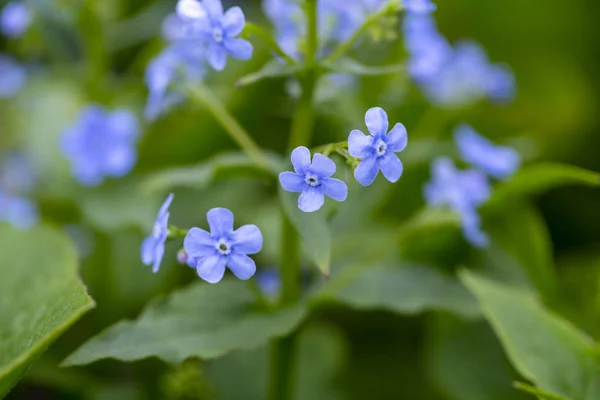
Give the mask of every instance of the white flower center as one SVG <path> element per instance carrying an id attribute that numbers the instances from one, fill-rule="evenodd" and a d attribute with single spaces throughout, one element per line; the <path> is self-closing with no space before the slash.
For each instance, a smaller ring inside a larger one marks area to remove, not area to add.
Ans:
<path id="1" fill-rule="evenodd" d="M 380 157 L 386 154 L 388 145 L 381 139 L 380 139 L 376 142 L 375 142 L 374 146 L 376 153 L 376 155 Z"/>
<path id="2" fill-rule="evenodd" d="M 224 239 L 220 239 L 215 245 L 216 250 L 222 255 L 229 255 L 231 252 L 231 250 L 229 246 L 225 240 Z"/>
<path id="3" fill-rule="evenodd" d="M 313 187 L 320 185 L 320 180 L 318 176 L 314 174 L 310 173 L 307 173 L 305 176 L 305 183 L 310 186 Z"/>
<path id="4" fill-rule="evenodd" d="M 221 43 L 223 40 L 223 30 L 219 27 L 214 27 L 212 33 L 213 38 L 217 43 Z"/>

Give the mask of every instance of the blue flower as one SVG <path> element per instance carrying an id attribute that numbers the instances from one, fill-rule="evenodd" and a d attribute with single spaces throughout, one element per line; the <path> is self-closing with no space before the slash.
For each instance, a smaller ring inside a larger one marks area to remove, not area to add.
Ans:
<path id="1" fill-rule="evenodd" d="M 33 227 L 38 223 L 40 218 L 38 208 L 31 200 L 27 198 L 6 193 L 0 190 L 0 222 L 4 221 L 19 229 L 27 229 Z"/>
<path id="2" fill-rule="evenodd" d="M 278 268 L 265 268 L 258 271 L 256 275 L 256 279 L 259 287 L 264 294 L 268 297 L 272 299 L 276 297 L 279 293 L 282 285 L 280 272 Z"/>
<path id="3" fill-rule="evenodd" d="M 488 241 L 487 236 L 481 229 L 481 223 L 476 209 L 489 198 L 491 190 L 485 174 L 476 170 L 458 171 L 450 159 L 442 157 L 435 160 L 432 165 L 432 179 L 424 188 L 424 196 L 428 204 L 432 207 L 449 207 L 460 215 L 464 235 L 469 242 L 478 247 L 484 247 Z"/>
<path id="4" fill-rule="evenodd" d="M 397 182 L 403 173 L 403 165 L 395 153 L 404 150 L 407 145 L 407 132 L 404 126 L 398 122 L 388 134 L 389 123 L 387 113 L 379 107 L 368 109 L 365 118 L 365 123 L 371 135 L 365 135 L 361 130 L 353 130 L 350 134 L 348 141 L 348 150 L 353 157 L 362 159 L 354 171 L 354 175 L 357 181 L 364 186 L 368 186 L 372 184 L 380 170 L 390 182 Z"/>
<path id="5" fill-rule="evenodd" d="M 499 179 L 505 179 L 513 175 L 519 168 L 521 163 L 521 159 L 518 153 L 513 148 L 493 145 L 493 143 L 481 136 L 469 126 L 464 124 L 456 128 L 454 135 L 461 157 L 464 161 L 481 170 L 490 176 Z"/>
<path id="6" fill-rule="evenodd" d="M 170 215 L 169 208 L 173 200 L 174 196 L 171 192 L 160 208 L 156 219 L 153 228 L 151 235 L 146 238 L 142 244 L 141 249 L 141 258 L 144 264 L 153 266 L 152 272 L 154 273 L 158 272 L 164 255 L 166 242 L 168 235 L 168 224 Z"/>
<path id="7" fill-rule="evenodd" d="M 26 72 L 24 68 L 16 63 L 14 60 L 0 53 L 0 99 L 13 97 L 21 91 L 25 85 L 27 78 Z"/>
<path id="8" fill-rule="evenodd" d="M 94 105 L 83 110 L 75 124 L 64 132 L 61 139 L 61 150 L 71 163 L 73 176 L 82 184 L 90 186 L 98 185 L 107 177 L 122 177 L 132 170 L 136 161 L 136 151 L 135 146 L 139 132 L 138 123 L 132 113 L 123 109 L 118 109 L 112 112 L 107 112 L 102 106 Z"/>
<path id="9" fill-rule="evenodd" d="M 34 188 L 36 181 L 36 177 L 31 165 L 22 153 L 12 152 L 5 156 L 0 167 L 0 222 L 5 221 L 18 228 L 23 229 L 29 228 L 37 224 L 40 218 L 38 207 L 33 201 L 25 197 L 31 193 Z"/>
<path id="10" fill-rule="evenodd" d="M 207 62 L 216 70 L 221 70 L 225 68 L 228 54 L 236 59 L 247 60 L 251 58 L 253 51 L 253 47 L 251 43 L 243 39 L 237 38 L 244 28 L 245 22 L 244 14 L 240 7 L 232 7 L 224 13 L 221 0 L 204 0 L 201 4 L 196 0 L 179 0 L 177 11 L 180 17 L 195 22 L 198 38 L 206 40 L 209 44 L 207 51 Z"/>
<path id="11" fill-rule="evenodd" d="M 407 13 L 416 14 L 428 14 L 436 10 L 437 6 L 430 0 L 402 0 L 404 8 Z"/>
<path id="12" fill-rule="evenodd" d="M 26 31 L 30 24 L 32 19 L 31 12 L 25 3 L 14 1 L 9 3 L 5 6 L 0 14 L 0 32 L 6 36 L 14 38 L 22 35 Z"/>
<path id="13" fill-rule="evenodd" d="M 199 228 L 190 229 L 184 240 L 184 248 L 188 256 L 188 265 L 196 269 L 199 276 L 206 281 L 213 284 L 219 282 L 223 278 L 226 266 L 240 279 L 246 280 L 252 277 L 256 271 L 256 264 L 247 254 L 257 254 L 262 248 L 263 239 L 260 229 L 254 225 L 245 225 L 234 231 L 234 216 L 230 210 L 223 208 L 215 208 L 206 213 L 211 233 Z"/>
<path id="14" fill-rule="evenodd" d="M 291 153 L 291 159 L 295 172 L 282 172 L 279 176 L 280 182 L 284 190 L 291 192 L 296 192 L 301 193 L 298 200 L 298 205 L 299 209 L 305 212 L 313 212 L 319 210 L 324 203 L 324 197 L 325 195 L 337 201 L 343 201 L 347 199 L 348 189 L 346 185 L 343 181 L 330 177 L 336 172 L 336 165 L 332 160 L 319 153 L 315 154 L 311 161 L 311 155 L 309 150 L 305 147 L 298 147 Z"/>

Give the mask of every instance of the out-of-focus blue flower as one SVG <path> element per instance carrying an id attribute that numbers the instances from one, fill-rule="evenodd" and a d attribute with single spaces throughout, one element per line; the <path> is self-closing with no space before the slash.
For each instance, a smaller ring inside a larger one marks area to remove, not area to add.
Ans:
<path id="1" fill-rule="evenodd" d="M 15 151 L 3 156 L 2 162 L 0 165 L 0 188 L 9 193 L 25 195 L 29 193 L 34 189 L 37 179 L 36 175 L 29 160 L 22 153 Z"/>
<path id="2" fill-rule="evenodd" d="M 436 10 L 437 6 L 430 0 L 401 0 L 403 4 L 404 8 L 407 13 L 418 14 L 428 14 Z"/>
<path id="3" fill-rule="evenodd" d="M 121 177 L 132 171 L 137 158 L 135 145 L 138 137 L 139 131 L 137 120 L 131 112 L 123 109 L 118 109 L 112 112 L 107 112 L 102 106 L 94 105 L 83 110 L 75 124 L 65 131 L 61 138 L 61 151 L 71 162 L 72 172 L 77 181 L 85 185 L 92 186 L 100 184 L 107 177 Z"/>
<path id="4" fill-rule="evenodd" d="M 464 124 L 457 127 L 454 134 L 455 141 L 459 149 L 461 157 L 464 161 L 479 169 L 492 177 L 499 179 L 504 179 L 513 175 L 519 168 L 522 160 L 516 150 L 510 147 L 501 146 L 497 146 L 485 138 L 481 136 L 469 125 Z"/>
<path id="5" fill-rule="evenodd" d="M 27 78 L 25 68 L 16 63 L 13 59 L 0 53 L 0 99 L 13 97 L 21 91 L 25 85 Z"/>
<path id="6" fill-rule="evenodd" d="M 486 82 L 486 91 L 489 97 L 494 101 L 500 103 L 505 103 L 510 101 L 515 97 L 516 91 L 516 86 L 514 74 L 510 68 L 504 65 L 491 65 L 488 70 L 488 78 Z"/>
<path id="7" fill-rule="evenodd" d="M 141 249 L 141 259 L 145 265 L 152 265 L 152 269 L 153 273 L 159 272 L 158 271 L 164 255 L 166 242 L 168 235 L 168 224 L 170 215 L 169 208 L 173 200 L 174 196 L 171 192 L 160 208 L 155 221 L 151 235 L 146 238 L 142 244 Z"/>
<path id="8" fill-rule="evenodd" d="M 27 229 L 36 225 L 40 219 L 38 208 L 31 200 L 27 198 L 6 193 L 0 190 L 0 222 L 4 221 L 19 229 Z"/>
<path id="9" fill-rule="evenodd" d="M 234 216 L 230 210 L 223 208 L 214 208 L 207 213 L 207 218 L 210 228 L 210 232 L 197 228 L 190 229 L 184 240 L 184 248 L 188 256 L 188 265 L 196 269 L 200 277 L 206 281 L 213 284 L 219 282 L 223 277 L 226 267 L 230 269 L 238 279 L 246 280 L 252 277 L 256 271 L 256 264 L 247 254 L 257 254 L 262 248 L 263 238 L 260 229 L 254 225 L 245 225 L 234 231 Z"/>
<path id="10" fill-rule="evenodd" d="M 219 71 L 225 68 L 228 54 L 235 59 L 247 60 L 251 58 L 253 51 L 253 45 L 245 39 L 236 38 L 243 30 L 245 23 L 245 17 L 240 7 L 232 7 L 224 13 L 221 0 L 205 0 L 201 3 L 195 0 L 180 0 L 177 7 L 177 11 L 180 17 L 194 22 L 198 39 L 205 39 L 209 44 L 207 50 L 207 61 L 214 69 Z"/>
<path id="11" fill-rule="evenodd" d="M 347 199 L 348 189 L 346 185 L 343 181 L 330 177 L 336 172 L 336 165 L 332 160 L 319 153 L 315 154 L 311 161 L 311 157 L 310 150 L 305 147 L 298 147 L 291 153 L 291 159 L 295 172 L 284 171 L 279 175 L 279 179 L 282 186 L 286 191 L 301 193 L 298 200 L 298 205 L 299 209 L 305 212 L 313 212 L 319 210 L 324 203 L 324 197 L 325 195 L 337 201 L 343 201 Z"/>
<path id="12" fill-rule="evenodd" d="M 396 182 L 401 177 L 403 170 L 403 165 L 395 153 L 403 151 L 407 145 L 407 132 L 404 126 L 398 122 L 388 134 L 389 123 L 387 113 L 379 107 L 375 107 L 368 110 L 365 116 L 365 122 L 370 134 L 366 136 L 361 130 L 353 130 L 350 134 L 348 141 L 348 150 L 353 157 L 362 159 L 354 172 L 355 179 L 363 186 L 368 186 L 372 184 L 380 170 L 389 182 Z"/>
<path id="13" fill-rule="evenodd" d="M 263 268 L 258 271 L 256 275 L 256 279 L 260 289 L 268 298 L 273 299 L 277 297 L 281 289 L 282 284 L 281 280 L 281 276 L 280 272 L 278 268 Z"/>
<path id="14" fill-rule="evenodd" d="M 40 218 L 38 209 L 35 203 L 25 196 L 30 194 L 34 187 L 36 182 L 35 174 L 30 164 L 22 154 L 14 152 L 4 157 L 0 166 L 0 222 L 5 221 L 18 228 L 23 229 L 29 228 L 37 224 Z"/>
<path id="15" fill-rule="evenodd" d="M 13 38 L 21 36 L 26 31 L 30 24 L 32 19 L 31 12 L 27 5 L 19 1 L 14 1 L 8 3 L 2 10 L 0 13 L 0 32 L 5 36 Z"/>
<path id="16" fill-rule="evenodd" d="M 485 174 L 476 170 L 458 171 L 452 161 L 444 156 L 435 160 L 432 165 L 432 179 L 424 188 L 424 196 L 428 204 L 432 207 L 449 207 L 460 215 L 464 234 L 466 239 L 475 246 L 484 247 L 488 242 L 487 236 L 481 229 L 477 208 L 489 198 L 491 190 Z"/>

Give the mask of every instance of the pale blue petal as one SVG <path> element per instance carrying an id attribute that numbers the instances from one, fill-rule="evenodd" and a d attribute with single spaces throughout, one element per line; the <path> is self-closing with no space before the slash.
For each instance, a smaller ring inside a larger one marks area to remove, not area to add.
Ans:
<path id="1" fill-rule="evenodd" d="M 482 248 L 486 247 L 489 243 L 489 238 L 487 234 L 482 230 L 481 225 L 480 217 L 475 210 L 468 210 L 461 213 L 462 225 L 462 229 L 466 239 L 470 243 L 475 247 Z"/>
<path id="2" fill-rule="evenodd" d="M 293 149 L 291 156 L 291 161 L 295 170 L 299 174 L 303 175 L 310 169 L 311 163 L 311 155 L 309 149 L 303 146 Z"/>
<path id="3" fill-rule="evenodd" d="M 244 14 L 240 7 L 235 6 L 230 8 L 224 15 L 222 22 L 222 27 L 224 31 L 226 37 L 232 38 L 240 34 L 244 28 L 245 23 L 245 19 Z"/>
<path id="4" fill-rule="evenodd" d="M 153 273 L 157 273 L 159 270 L 162 260 L 164 256 L 165 248 L 164 243 L 160 243 L 155 249 L 154 260 L 152 271 Z"/>
<path id="5" fill-rule="evenodd" d="M 177 15 L 182 18 L 191 19 L 200 19 L 206 17 L 207 13 L 205 9 L 202 5 L 199 0 L 179 0 L 177 4 L 176 9 Z"/>
<path id="6" fill-rule="evenodd" d="M 200 277 L 204 280 L 212 284 L 220 282 L 224 276 L 225 268 L 227 261 L 227 257 L 215 254 L 210 256 L 204 257 L 198 260 L 197 267 L 197 272 Z"/>
<path id="7" fill-rule="evenodd" d="M 107 119 L 107 123 L 111 132 L 111 136 L 116 138 L 130 141 L 134 141 L 139 135 L 139 129 L 138 122 L 134 115 L 130 111 L 123 109 L 118 109 L 109 114 Z"/>
<path id="8" fill-rule="evenodd" d="M 401 152 L 406 148 L 408 140 L 407 135 L 407 131 L 403 124 L 397 123 L 387 136 L 386 138 L 386 142 L 388 146 L 388 151 L 397 152 Z"/>
<path id="9" fill-rule="evenodd" d="M 212 42 L 208 50 L 208 61 L 212 68 L 218 71 L 222 71 L 225 68 L 227 60 L 227 51 L 223 45 L 215 42 Z"/>
<path id="10" fill-rule="evenodd" d="M 263 237 L 259 228 L 254 225 L 245 225 L 234 231 L 233 240 L 232 251 L 247 254 L 256 254 L 262 249 L 263 243 Z"/>
<path id="11" fill-rule="evenodd" d="M 368 110 L 365 116 L 365 122 L 370 134 L 377 138 L 386 135 L 388 130 L 388 117 L 386 113 L 381 107 L 375 107 Z"/>
<path id="12" fill-rule="evenodd" d="M 226 38 L 223 43 L 225 48 L 233 58 L 243 60 L 247 60 L 251 58 L 253 52 L 253 48 L 252 44 L 248 41 L 243 39 L 233 38 Z"/>
<path id="13" fill-rule="evenodd" d="M 397 155 L 392 152 L 388 152 L 386 155 L 378 159 L 379 165 L 382 172 L 386 179 L 393 183 L 398 181 L 402 174 L 403 170 L 403 166 L 400 160 Z"/>
<path id="14" fill-rule="evenodd" d="M 215 208 L 210 210 L 207 214 L 207 218 L 210 228 L 210 232 L 213 237 L 218 238 L 229 236 L 233 231 L 234 220 L 234 216 L 232 212 L 225 208 Z"/>
<path id="15" fill-rule="evenodd" d="M 351 155 L 356 158 L 363 158 L 367 157 L 373 153 L 373 143 L 374 139 L 373 136 L 365 135 L 362 131 L 358 130 L 353 130 L 350 134 L 348 140 L 348 149 Z"/>
<path id="16" fill-rule="evenodd" d="M 170 193 L 167 198 L 163 203 L 160 208 L 158 215 L 159 216 L 165 215 L 167 213 L 170 206 L 174 198 L 174 194 L 172 193 Z"/>
<path id="17" fill-rule="evenodd" d="M 254 260 L 244 254 L 235 252 L 228 257 L 227 266 L 233 273 L 236 277 L 242 280 L 248 280 L 255 274 L 256 270 L 256 266 Z"/>
<path id="18" fill-rule="evenodd" d="M 376 156 L 370 156 L 365 158 L 361 161 L 357 167 L 354 172 L 354 177 L 360 184 L 364 186 L 368 186 L 372 184 L 376 177 L 379 171 L 379 167 Z"/>
<path id="19" fill-rule="evenodd" d="M 210 20 L 215 22 L 220 21 L 223 16 L 223 8 L 221 0 L 203 0 L 202 4 L 205 8 L 209 16 Z"/>
<path id="20" fill-rule="evenodd" d="M 309 188 L 300 194 L 298 201 L 298 205 L 299 209 L 305 212 L 312 212 L 316 211 L 320 209 L 324 203 L 324 194 L 320 191 L 313 188 Z"/>
<path id="21" fill-rule="evenodd" d="M 321 154 L 317 153 L 313 156 L 312 163 L 310 169 L 310 171 L 322 178 L 327 178 L 333 175 L 336 170 L 336 166 L 334 162 L 330 159 Z"/>
<path id="22" fill-rule="evenodd" d="M 109 153 L 106 156 L 103 167 L 104 173 L 109 176 L 116 177 L 122 177 L 129 173 L 133 168 L 137 160 L 137 154 L 134 148 L 128 145 L 120 145 L 122 146 L 117 146 Z"/>
<path id="23" fill-rule="evenodd" d="M 330 178 L 325 178 L 322 183 L 322 190 L 325 195 L 337 201 L 345 201 L 347 197 L 348 193 L 348 189 L 346 184 L 342 181 L 338 179 Z"/>
<path id="24" fill-rule="evenodd" d="M 205 257 L 205 256 L 213 254 L 215 251 L 215 240 L 209 233 L 202 229 L 198 228 L 191 228 L 188 232 L 184 240 L 184 249 L 189 256 L 193 258 Z"/>
<path id="25" fill-rule="evenodd" d="M 281 184 L 284 190 L 291 192 L 301 192 L 305 189 L 306 185 L 304 176 L 293 172 L 286 171 L 279 174 L 279 179 Z"/>
<path id="26" fill-rule="evenodd" d="M 156 245 L 156 239 L 149 235 L 143 242 L 141 248 L 141 256 L 142 262 L 146 265 L 152 264 L 155 259 L 154 252 Z"/>

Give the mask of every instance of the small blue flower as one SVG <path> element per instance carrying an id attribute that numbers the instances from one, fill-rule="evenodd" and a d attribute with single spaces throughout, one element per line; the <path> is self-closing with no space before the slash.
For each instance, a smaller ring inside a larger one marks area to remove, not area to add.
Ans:
<path id="1" fill-rule="evenodd" d="M 158 271 L 164 255 L 166 242 L 168 235 L 168 224 L 170 215 L 169 208 L 173 200 L 174 196 L 171 192 L 160 208 L 156 219 L 153 228 L 151 235 L 144 240 L 141 247 L 141 256 L 142 262 L 146 265 L 152 265 L 152 269 L 153 273 L 159 272 Z"/>
<path id="2" fill-rule="evenodd" d="M 215 208 L 206 213 L 211 233 L 199 228 L 190 229 L 184 240 L 184 248 L 188 256 L 188 265 L 196 269 L 199 276 L 206 281 L 213 284 L 222 280 L 227 266 L 239 279 L 246 280 L 252 277 L 256 271 L 256 264 L 247 254 L 257 254 L 262 248 L 263 238 L 260 229 L 254 225 L 245 225 L 234 231 L 234 216 L 230 210 L 223 208 Z"/>
<path id="3" fill-rule="evenodd" d="M 481 170 L 490 176 L 499 179 L 505 179 L 513 175 L 519 168 L 521 164 L 521 159 L 518 153 L 513 148 L 495 145 L 491 142 L 478 134 L 475 130 L 468 125 L 463 124 L 457 127 L 454 134 L 455 141 L 459 149 L 461 157 L 464 161 Z"/>
<path id="4" fill-rule="evenodd" d="M 404 8 L 407 13 L 418 14 L 428 14 L 435 11 L 438 7 L 430 0 L 402 0 Z"/>
<path id="5" fill-rule="evenodd" d="M 0 99 L 6 98 L 10 98 L 18 94 L 24 88 L 27 78 L 26 69 L 19 65 L 11 58 L 0 53 Z"/>
<path id="6" fill-rule="evenodd" d="M 132 170 L 136 161 L 136 151 L 135 146 L 139 132 L 137 120 L 131 112 L 123 109 L 118 109 L 112 112 L 107 112 L 102 106 L 94 105 L 83 110 L 75 124 L 64 132 L 61 139 L 61 150 L 71 163 L 73 176 L 82 184 L 90 186 L 98 185 L 107 177 L 122 177 Z"/>
<path id="7" fill-rule="evenodd" d="M 428 204 L 432 207 L 449 207 L 460 215 L 464 234 L 466 239 L 475 246 L 480 247 L 487 245 L 487 236 L 481 229 L 481 223 L 476 209 L 489 198 L 491 190 L 485 174 L 476 170 L 458 171 L 450 159 L 442 157 L 435 160 L 432 165 L 432 179 L 424 188 L 424 196 Z"/>
<path id="8" fill-rule="evenodd" d="M 506 103 L 514 99 L 516 92 L 516 86 L 514 74 L 510 68 L 504 65 L 491 65 L 488 70 L 488 78 L 486 84 L 486 90 L 490 99 L 501 104 Z"/>
<path id="9" fill-rule="evenodd" d="M 26 4 L 16 1 L 8 3 L 2 10 L 0 14 L 0 32 L 8 37 L 15 38 L 21 36 L 26 31 L 30 24 L 32 19 L 31 13 Z"/>
<path id="10" fill-rule="evenodd" d="M 380 170 L 390 182 L 397 182 L 403 173 L 403 165 L 395 153 L 403 151 L 407 145 L 407 132 L 404 126 L 398 122 L 388 134 L 389 123 L 387 113 L 379 107 L 368 109 L 365 118 L 365 123 L 371 135 L 365 135 L 361 130 L 353 130 L 350 134 L 348 141 L 348 150 L 353 157 L 362 159 L 354 172 L 355 179 L 363 186 L 368 186 L 372 184 Z"/>
<path id="11" fill-rule="evenodd" d="M 27 198 L 6 193 L 0 190 L 0 222 L 4 221 L 19 229 L 28 229 L 38 224 L 40 218 L 38 208 L 31 200 Z"/>
<path id="12" fill-rule="evenodd" d="M 180 0 L 177 6 L 177 12 L 181 18 L 188 19 L 195 22 L 198 36 L 210 43 L 207 52 L 207 61 L 214 69 L 219 71 L 225 68 L 228 54 L 236 59 L 247 60 L 251 58 L 253 51 L 253 45 L 246 40 L 237 38 L 244 28 L 245 22 L 244 14 L 240 7 L 232 7 L 224 13 L 221 0 L 204 0 L 201 4 L 196 0 Z"/>
<path id="13" fill-rule="evenodd" d="M 259 270 L 256 275 L 256 279 L 259 287 L 264 294 L 271 299 L 276 298 L 280 291 L 282 285 L 280 272 L 278 268 L 272 268 L 264 268 Z"/>
<path id="14" fill-rule="evenodd" d="M 309 149 L 305 147 L 298 147 L 291 153 L 291 159 L 295 172 L 282 172 L 279 176 L 280 182 L 284 190 L 291 192 L 296 192 L 301 193 L 298 200 L 298 205 L 299 209 L 305 212 L 313 212 L 318 210 L 323 206 L 325 195 L 337 201 L 342 201 L 346 200 L 348 193 L 348 188 L 343 181 L 330 177 L 336 172 L 336 165 L 332 160 L 319 153 L 315 154 L 311 161 L 311 155 Z"/>

